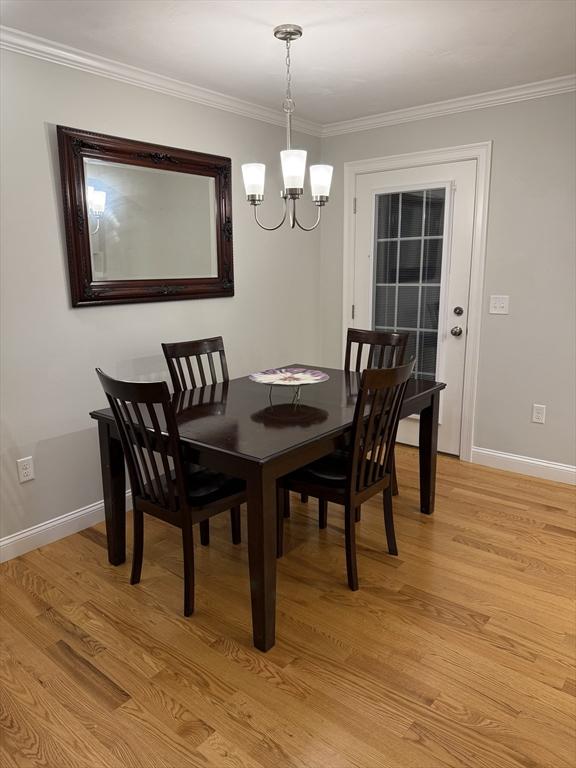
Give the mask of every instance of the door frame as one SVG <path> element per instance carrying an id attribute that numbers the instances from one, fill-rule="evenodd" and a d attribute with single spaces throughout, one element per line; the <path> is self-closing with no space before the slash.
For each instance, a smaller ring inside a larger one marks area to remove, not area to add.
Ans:
<path id="1" fill-rule="evenodd" d="M 469 160 L 476 160 L 476 178 L 469 297 L 468 320 L 464 372 L 462 415 L 460 439 L 460 459 L 472 462 L 472 454 L 478 370 L 485 265 L 492 148 L 492 141 L 381 157 L 344 163 L 344 226 L 342 312 L 343 350 L 345 346 L 348 323 L 352 318 L 354 279 L 354 256 L 356 228 L 355 201 L 356 177 L 366 174 Z"/>

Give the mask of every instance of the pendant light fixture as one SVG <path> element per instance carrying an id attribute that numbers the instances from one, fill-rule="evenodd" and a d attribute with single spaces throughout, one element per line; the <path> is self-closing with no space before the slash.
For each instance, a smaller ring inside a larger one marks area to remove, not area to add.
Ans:
<path id="1" fill-rule="evenodd" d="M 303 226 L 297 218 L 296 211 L 296 201 L 303 195 L 307 151 L 292 148 L 291 125 L 295 106 L 291 90 L 291 61 L 290 56 L 291 42 L 302 37 L 302 27 L 292 24 L 285 24 L 274 28 L 274 37 L 286 43 L 286 89 L 283 107 L 286 117 L 286 134 L 287 148 L 280 153 L 284 187 L 281 195 L 284 201 L 284 215 L 279 224 L 271 227 L 264 226 L 259 220 L 257 210 L 264 200 L 265 164 L 259 163 L 242 164 L 242 170 L 247 199 L 254 209 L 255 220 L 261 228 L 270 231 L 280 228 L 288 218 L 291 229 L 297 226 L 304 231 L 310 231 L 316 228 L 320 222 L 321 208 L 328 202 L 333 169 L 331 165 L 312 165 L 309 170 L 312 199 L 318 209 L 316 222 L 310 227 Z"/>

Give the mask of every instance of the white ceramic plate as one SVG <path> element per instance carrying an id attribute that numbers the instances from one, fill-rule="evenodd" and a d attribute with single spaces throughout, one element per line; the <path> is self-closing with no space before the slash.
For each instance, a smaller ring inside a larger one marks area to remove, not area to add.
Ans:
<path id="1" fill-rule="evenodd" d="M 273 385 L 298 386 L 323 382 L 329 379 L 329 375 L 322 371 L 295 367 L 287 368 L 270 369 L 256 373 L 250 374 L 249 378 L 258 383 Z"/>

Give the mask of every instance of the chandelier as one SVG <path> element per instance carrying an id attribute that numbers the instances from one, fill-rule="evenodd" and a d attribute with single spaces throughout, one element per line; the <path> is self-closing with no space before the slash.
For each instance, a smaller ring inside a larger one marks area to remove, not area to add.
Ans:
<path id="1" fill-rule="evenodd" d="M 286 43 L 286 88 L 283 109 L 286 115 L 286 149 L 280 152 L 284 187 L 281 196 L 284 201 L 284 214 L 279 224 L 271 227 L 263 225 L 258 218 L 258 207 L 262 204 L 264 197 L 265 171 L 266 166 L 262 163 L 251 163 L 242 165 L 243 178 L 248 202 L 253 206 L 255 221 L 263 229 L 272 231 L 280 228 L 288 218 L 291 229 L 296 226 L 305 231 L 311 231 L 317 227 L 320 221 L 322 207 L 328 202 L 333 169 L 331 165 L 311 165 L 309 170 L 312 199 L 318 210 L 317 218 L 314 224 L 308 227 L 302 225 L 296 216 L 296 202 L 303 194 L 307 154 L 306 150 L 293 149 L 291 140 L 292 117 L 295 107 L 291 89 L 291 63 L 290 54 L 291 42 L 302 37 L 302 27 L 292 24 L 284 24 L 274 28 L 274 37 Z"/>

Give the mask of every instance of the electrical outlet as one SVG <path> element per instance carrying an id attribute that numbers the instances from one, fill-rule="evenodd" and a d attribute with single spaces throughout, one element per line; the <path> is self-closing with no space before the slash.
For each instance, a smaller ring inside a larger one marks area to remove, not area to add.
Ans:
<path id="1" fill-rule="evenodd" d="M 509 314 L 509 296 L 503 295 L 491 295 L 490 299 L 489 314 Z"/>
<path id="2" fill-rule="evenodd" d="M 532 417 L 532 423 L 545 424 L 546 409 L 546 405 L 537 404 L 533 404 Z"/>
<path id="3" fill-rule="evenodd" d="M 34 457 L 30 456 L 17 460 L 18 475 L 20 483 L 24 483 L 34 479 L 34 469 L 33 458 Z"/>

